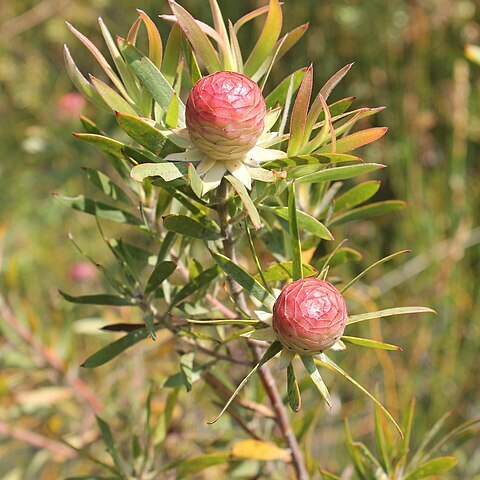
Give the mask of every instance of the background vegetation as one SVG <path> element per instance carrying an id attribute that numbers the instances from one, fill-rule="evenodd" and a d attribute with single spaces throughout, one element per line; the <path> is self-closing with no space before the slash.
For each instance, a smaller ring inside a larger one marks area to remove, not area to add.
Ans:
<path id="1" fill-rule="evenodd" d="M 373 272 L 356 295 L 358 304 L 374 310 L 392 305 L 425 304 L 437 310 L 439 316 L 404 320 L 368 324 L 375 338 L 385 338 L 404 347 L 404 353 L 361 353 L 345 358 L 346 367 L 363 383 L 372 387 L 379 382 L 385 403 L 397 418 L 413 397 L 417 397 L 413 444 L 418 446 L 427 431 L 445 412 L 453 412 L 447 421 L 452 426 L 479 416 L 478 375 L 480 328 L 480 226 L 480 67 L 468 62 L 463 55 L 464 43 L 480 43 L 480 8 L 475 0 L 369 0 L 286 0 L 286 29 L 309 20 L 310 32 L 272 73 L 271 84 L 276 84 L 293 70 L 314 61 L 319 85 L 345 64 L 355 60 L 355 66 L 334 93 L 336 98 L 354 94 L 361 105 L 388 107 L 376 120 L 390 127 L 387 136 L 363 154 L 369 161 L 387 164 L 381 196 L 407 200 L 408 209 L 374 222 L 362 221 L 336 232 L 350 239 L 348 246 L 369 252 L 364 265 L 401 248 L 413 248 L 409 259 L 402 258 Z M 59 189 L 69 195 L 88 188 L 81 166 L 98 167 L 104 162 L 97 152 L 72 138 L 71 132 L 79 129 L 78 111 L 94 116 L 92 107 L 67 94 L 74 91 L 63 65 L 62 44 L 68 43 L 83 71 L 90 71 L 94 62 L 63 24 L 66 18 L 92 39 L 101 39 L 95 18 L 102 15 L 112 32 L 124 34 L 136 16 L 135 8 L 143 8 L 152 18 L 169 11 L 166 2 L 119 0 L 3 1 L 0 6 L 0 473 L 1 479 L 58 479 L 68 475 L 91 473 L 95 467 L 60 441 L 62 437 L 80 448 L 92 444 L 91 451 L 103 455 L 93 412 L 100 412 L 111 424 L 118 442 L 127 450 L 132 434 L 142 435 L 148 383 L 153 380 L 152 414 L 155 425 L 164 417 L 168 392 L 158 386 L 172 373 L 173 343 L 169 337 L 143 343 L 104 368 L 82 372 L 78 365 L 112 335 L 98 332 L 98 327 L 119 320 L 138 321 L 130 311 L 71 306 L 60 298 L 57 288 L 88 294 L 102 283 L 95 269 L 85 262 L 67 239 L 68 231 L 90 253 L 108 263 L 108 253 L 99 239 L 93 219 L 67 209 L 49 195 Z M 337 406 L 331 415 L 324 410 L 313 391 L 298 419 L 309 417 L 311 426 L 300 437 L 311 458 L 338 474 L 349 464 L 344 438 L 342 418 L 348 415 L 354 438 L 372 444 L 372 406 L 348 386 L 331 378 Z M 196 404 L 181 390 L 164 448 L 165 459 L 190 456 L 227 447 L 239 436 L 226 420 L 210 428 L 203 421 L 217 409 L 211 388 L 195 383 L 196 397 L 204 400 Z M 450 476 L 461 479 L 480 478 L 480 447 L 477 430 L 453 451 L 460 463 Z M 223 1 L 225 16 L 235 19 L 258 4 L 253 1 L 233 2 Z M 193 15 L 210 22 L 207 1 L 182 1 Z M 104 130 L 113 129 L 113 118 L 94 113 Z M 357 273 L 362 266 L 350 262 L 343 267 Z M 237 474 L 249 478 L 248 461 Z M 251 37 L 246 30 L 241 41 L 248 43 Z M 248 396 L 255 398 L 255 381 Z"/>

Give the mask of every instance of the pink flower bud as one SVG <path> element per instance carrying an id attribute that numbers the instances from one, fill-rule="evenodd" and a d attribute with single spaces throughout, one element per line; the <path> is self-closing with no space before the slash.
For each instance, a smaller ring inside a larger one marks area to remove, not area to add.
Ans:
<path id="1" fill-rule="evenodd" d="M 283 345 L 301 355 L 312 355 L 317 354 L 331 347 L 343 334 L 348 316 L 346 304 L 341 294 L 334 286 L 327 282 L 316 278 L 307 278 L 295 281 L 284 288 L 274 304 L 273 313 L 273 327 Z"/>
<path id="2" fill-rule="evenodd" d="M 245 75 L 233 72 L 218 72 L 202 78 L 194 86 L 190 93 L 186 107 L 186 124 L 193 144 L 210 158 L 214 160 L 225 161 L 243 157 L 248 152 L 255 146 L 264 129 L 264 119 L 266 112 L 266 105 L 260 89 L 256 83 Z"/>

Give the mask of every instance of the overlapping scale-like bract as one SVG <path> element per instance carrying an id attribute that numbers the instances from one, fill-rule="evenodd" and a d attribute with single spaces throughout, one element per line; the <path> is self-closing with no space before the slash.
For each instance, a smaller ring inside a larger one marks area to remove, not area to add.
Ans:
<path id="1" fill-rule="evenodd" d="M 245 75 L 233 72 L 218 72 L 202 78 L 194 86 L 190 93 L 186 107 L 186 124 L 193 144 L 210 158 L 219 161 L 226 161 L 241 158 L 252 149 L 263 132 L 266 109 L 264 98 L 259 87 L 255 82 Z"/>
<path id="2" fill-rule="evenodd" d="M 275 303 L 273 311 L 273 328 L 282 344 L 289 349 L 301 355 L 315 355 L 329 348 L 342 337 L 345 328 L 348 314 L 344 298 L 332 284 L 316 278 L 308 278 L 295 281 L 284 288 Z"/>

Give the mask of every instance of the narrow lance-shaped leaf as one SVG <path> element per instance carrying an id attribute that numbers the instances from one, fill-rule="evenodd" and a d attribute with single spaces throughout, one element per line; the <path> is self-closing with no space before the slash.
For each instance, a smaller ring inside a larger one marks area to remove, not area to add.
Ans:
<path id="1" fill-rule="evenodd" d="M 382 419 L 380 415 L 380 411 L 378 406 L 374 403 L 374 426 L 375 440 L 376 450 L 383 468 L 386 473 L 390 473 L 391 465 L 389 453 L 391 446 L 389 441 L 384 431 Z M 375 396 L 378 397 L 378 386 L 375 389 Z"/>
<path id="2" fill-rule="evenodd" d="M 217 266 L 211 268 L 204 271 L 194 279 L 189 281 L 188 283 L 177 292 L 171 302 L 172 307 L 176 305 L 186 298 L 200 289 L 208 285 L 212 280 L 218 276 L 219 271 Z"/>
<path id="3" fill-rule="evenodd" d="M 266 104 L 268 108 L 274 108 L 277 104 L 284 105 L 285 103 L 291 80 L 293 77 L 293 92 L 296 92 L 300 86 L 307 70 L 307 68 L 301 68 L 290 75 L 286 78 L 276 87 L 272 91 L 265 99 Z"/>
<path id="4" fill-rule="evenodd" d="M 347 136 L 338 140 L 336 144 L 336 153 L 346 153 L 373 142 L 382 137 L 388 129 L 385 127 L 377 127 L 360 131 Z M 326 152 L 331 151 L 331 145 L 327 145 L 319 149 L 319 152 Z"/>
<path id="5" fill-rule="evenodd" d="M 368 219 L 403 209 L 407 206 L 404 201 L 394 200 L 389 200 L 369 204 L 364 206 L 353 209 L 337 215 L 331 219 L 328 223 L 329 226 L 340 225 L 351 221 Z"/>
<path id="6" fill-rule="evenodd" d="M 291 245 L 291 249 L 293 269 L 293 279 L 296 280 L 303 278 L 302 259 L 302 254 L 298 227 L 296 203 L 295 192 L 295 183 L 291 182 L 289 186 L 288 197 L 288 216 Z"/>
<path id="7" fill-rule="evenodd" d="M 168 82 L 173 86 L 176 73 L 180 58 L 182 42 L 182 31 L 179 25 L 176 22 L 173 26 L 168 37 L 162 64 L 161 71 Z"/>
<path id="8" fill-rule="evenodd" d="M 246 14 L 238 20 L 237 21 L 234 26 L 235 31 L 237 32 L 247 23 L 260 16 L 269 12 L 269 10 L 270 6 L 266 5 L 250 12 Z"/>
<path id="9" fill-rule="evenodd" d="M 253 225 L 257 231 L 261 226 L 261 219 L 257 209 L 250 196 L 245 186 L 239 180 L 232 176 L 229 175 L 225 177 L 232 186 L 235 191 L 240 198 L 244 206 L 245 210 Z"/>
<path id="10" fill-rule="evenodd" d="M 353 65 L 353 63 L 350 64 L 348 64 L 332 76 L 325 84 L 320 91 L 320 95 L 321 94 L 326 101 L 333 90 L 344 77 L 348 72 Z"/>
<path id="11" fill-rule="evenodd" d="M 156 265 L 149 278 L 145 290 L 145 294 L 149 294 L 156 290 L 175 270 L 176 266 L 175 262 L 169 261 L 161 261 Z"/>
<path id="12" fill-rule="evenodd" d="M 296 379 L 294 370 L 291 362 L 287 367 L 287 393 L 289 405 L 293 412 L 297 413 L 301 408 L 301 398 L 298 383 Z"/>
<path id="13" fill-rule="evenodd" d="M 102 98 L 91 84 L 82 74 L 76 65 L 73 59 L 67 46 L 64 44 L 64 58 L 67 70 L 68 73 L 73 83 L 79 92 L 86 98 L 96 104 L 102 108 L 107 109 L 109 108 Z"/>
<path id="14" fill-rule="evenodd" d="M 398 315 L 410 314 L 423 313 L 437 313 L 432 309 L 427 307 L 414 306 L 410 307 L 401 307 L 393 308 L 372 312 L 356 315 L 352 315 L 348 317 L 347 324 L 348 325 L 365 321 Z"/>
<path id="15" fill-rule="evenodd" d="M 218 33 L 222 41 L 219 44 L 221 52 L 221 56 L 223 61 L 223 66 L 225 70 L 231 70 L 234 64 L 234 61 L 232 57 L 229 39 L 227 31 L 223 17 L 219 6 L 217 0 L 209 0 L 211 10 L 216 32 Z"/>
<path id="16" fill-rule="evenodd" d="M 173 0 L 168 0 L 173 13 L 176 15 L 178 22 L 193 48 L 205 65 L 210 74 L 223 69 L 218 55 L 213 46 L 208 38 L 195 21 L 195 19 L 182 7 Z"/>
<path id="17" fill-rule="evenodd" d="M 405 480 L 420 480 L 444 474 L 455 467 L 457 463 L 457 459 L 452 456 L 447 456 L 434 459 L 429 461 L 417 468 L 414 472 L 409 475 L 405 477 Z"/>
<path id="18" fill-rule="evenodd" d="M 146 328 L 141 328 L 131 332 L 114 342 L 102 348 L 87 359 L 82 365 L 85 368 L 94 368 L 103 365 L 139 342 L 145 339 L 150 335 Z"/>
<path id="19" fill-rule="evenodd" d="M 90 79 L 94 87 L 98 93 L 111 110 L 129 114 L 136 115 L 136 112 L 126 100 L 114 90 L 106 84 L 100 80 L 91 75 L 90 74 Z"/>
<path id="20" fill-rule="evenodd" d="M 247 60 L 244 67 L 244 71 L 247 76 L 253 76 L 263 63 L 273 49 L 280 35 L 282 24 L 282 11 L 278 0 L 270 0 L 268 14 L 264 26 L 255 46 Z"/>
<path id="21" fill-rule="evenodd" d="M 374 340 L 360 337 L 342 336 L 342 341 L 356 345 L 365 347 L 369 348 L 373 348 L 394 351 L 404 351 L 401 347 L 394 345 Z"/>
<path id="22" fill-rule="evenodd" d="M 353 208 L 371 198 L 377 192 L 380 187 L 380 181 L 373 180 L 361 183 L 355 186 L 335 199 L 334 212 Z"/>
<path id="23" fill-rule="evenodd" d="M 115 464 L 124 474 L 128 473 L 127 467 L 124 461 L 121 457 L 116 447 L 113 435 L 109 426 L 103 419 L 96 415 L 96 421 L 101 433 L 102 439 L 104 443 L 107 447 L 110 454 Z"/>
<path id="24" fill-rule="evenodd" d="M 83 168 L 89 180 L 100 190 L 106 195 L 110 197 L 114 200 L 122 202 L 131 205 L 132 202 L 125 192 L 106 175 L 99 171 L 93 169 L 87 168 Z"/>
<path id="25" fill-rule="evenodd" d="M 120 38 L 118 40 L 122 52 L 126 60 L 146 90 L 164 111 L 168 113 L 172 97 L 177 95 L 172 86 L 156 66 L 152 63 L 150 59 L 132 45 Z M 179 106 L 179 126 L 182 127 L 186 124 L 184 122 L 185 114 L 185 106 L 182 101 L 178 98 Z"/>
<path id="26" fill-rule="evenodd" d="M 301 356 L 302 361 L 312 381 L 330 409 L 332 406 L 332 401 L 329 393 L 327 388 L 315 363 L 312 357 L 308 356 Z"/>
<path id="27" fill-rule="evenodd" d="M 68 22 L 66 22 L 67 26 L 72 32 L 86 47 L 92 54 L 108 76 L 111 80 L 115 86 L 124 97 L 129 98 L 128 94 L 125 89 L 121 81 L 116 74 L 105 58 L 94 44 L 84 35 L 80 32 Z"/>
<path id="28" fill-rule="evenodd" d="M 202 239 L 207 241 L 212 240 L 217 240 L 221 238 L 220 232 L 218 230 L 214 230 L 209 226 L 203 224 L 193 218 L 177 214 L 171 214 L 163 218 L 163 223 L 165 228 L 170 231 L 193 238 Z"/>
<path id="29" fill-rule="evenodd" d="M 140 16 L 146 28 L 149 42 L 149 57 L 152 62 L 156 67 L 160 68 L 162 63 L 163 53 L 163 47 L 161 38 L 158 30 L 155 24 L 152 20 L 143 10 L 137 9 L 137 11 Z"/>
<path id="30" fill-rule="evenodd" d="M 299 227 L 303 228 L 317 237 L 327 240 L 334 240 L 334 238 L 330 231 L 318 220 L 307 213 L 297 209 L 297 220 Z M 288 220 L 289 218 L 288 212 L 289 214 L 288 208 L 284 207 L 270 207 L 267 209 L 272 211 L 281 218 Z"/>
<path id="31" fill-rule="evenodd" d="M 290 135 L 287 153 L 290 156 L 297 154 L 301 149 L 304 136 L 307 114 L 308 111 L 313 83 L 313 67 L 309 66 L 306 71 L 298 92 L 292 111 L 290 123 Z"/>
<path id="32" fill-rule="evenodd" d="M 255 366 L 242 381 L 238 386 L 217 417 L 207 423 L 212 424 L 216 422 L 220 418 L 230 405 L 233 401 L 240 391 L 245 385 L 249 379 L 261 366 L 267 362 L 277 354 L 281 351 L 282 347 L 281 343 L 275 340 L 266 351 L 260 360 Z"/>
<path id="33" fill-rule="evenodd" d="M 371 172 L 380 169 L 385 168 L 385 166 L 381 164 L 371 163 L 365 163 L 365 164 L 345 166 L 325 169 L 321 171 L 300 177 L 297 181 L 298 184 L 341 180 L 350 178 Z"/>
<path id="34" fill-rule="evenodd" d="M 59 292 L 65 300 L 71 303 L 89 305 L 98 305 L 121 306 L 131 306 L 135 304 L 132 301 L 132 300 L 126 298 L 108 294 L 100 294 L 80 296 L 72 296 L 60 290 Z"/>
<path id="35" fill-rule="evenodd" d="M 324 354 L 321 354 L 318 359 L 315 360 L 316 363 L 329 367 L 336 372 L 352 383 L 374 402 L 382 411 L 393 424 L 403 439 L 403 433 L 400 427 L 393 417 L 383 405 L 366 389 L 362 386 L 332 360 Z"/>
<path id="36" fill-rule="evenodd" d="M 211 251 L 212 257 L 222 270 L 240 285 L 252 296 L 264 304 L 267 309 L 272 310 L 275 300 L 275 299 L 263 286 L 242 268 L 223 255 Z"/>

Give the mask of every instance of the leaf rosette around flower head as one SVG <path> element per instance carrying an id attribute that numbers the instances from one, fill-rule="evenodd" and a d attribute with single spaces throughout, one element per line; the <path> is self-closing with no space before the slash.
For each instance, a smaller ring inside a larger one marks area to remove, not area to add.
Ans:
<path id="1" fill-rule="evenodd" d="M 289 349 L 301 355 L 315 355 L 332 347 L 342 336 L 345 329 L 348 314 L 345 300 L 337 289 L 329 283 L 317 278 L 306 278 L 293 282 L 284 288 L 275 303 L 273 310 L 272 326 L 282 344 Z"/>

